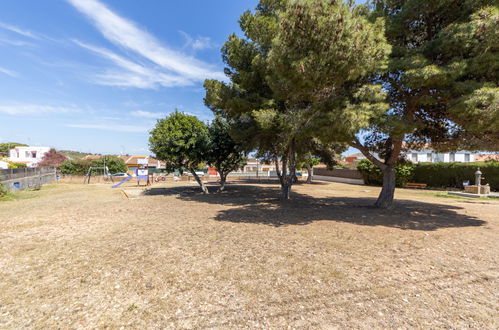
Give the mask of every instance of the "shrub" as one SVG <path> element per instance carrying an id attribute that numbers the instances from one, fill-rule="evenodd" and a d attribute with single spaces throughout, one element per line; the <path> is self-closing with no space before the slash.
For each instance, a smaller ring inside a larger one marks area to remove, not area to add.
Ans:
<path id="1" fill-rule="evenodd" d="M 67 175 L 84 175 L 87 173 L 88 169 L 91 165 L 91 161 L 77 160 L 65 160 L 59 167 L 60 170 L 62 174 Z"/>
<path id="2" fill-rule="evenodd" d="M 91 162 L 91 166 L 96 167 L 103 167 L 105 163 L 108 168 L 111 174 L 112 173 L 120 173 L 127 172 L 127 167 L 124 160 L 116 156 L 105 156 L 105 160 L 104 158 L 96 159 Z"/>
<path id="3" fill-rule="evenodd" d="M 23 163 L 9 162 L 9 169 L 26 168 L 27 168 L 27 165 Z"/>
<path id="4" fill-rule="evenodd" d="M 499 162 L 493 161 L 488 161 L 486 162 L 464 163 L 420 163 L 415 167 L 413 180 L 416 182 L 426 183 L 432 187 L 439 187 L 443 188 L 452 187 L 462 189 L 464 181 L 470 181 L 471 184 L 475 184 L 475 172 L 479 166 L 482 173 L 483 173 L 482 182 L 484 184 L 488 183 L 493 190 L 499 190 Z"/>
<path id="5" fill-rule="evenodd" d="M 117 173 L 126 172 L 127 168 L 123 159 L 115 156 L 105 156 L 105 162 L 103 158 L 92 160 L 86 160 L 82 159 L 78 160 L 67 160 L 62 163 L 59 168 L 62 174 L 67 175 L 86 175 L 90 167 L 103 167 L 104 163 L 108 168 L 111 173 Z"/>
<path id="6" fill-rule="evenodd" d="M 8 192 L 3 186 L 4 185 L 0 184 L 0 198 L 7 196 Z"/>
<path id="7" fill-rule="evenodd" d="M 364 179 L 364 182 L 369 185 L 382 185 L 383 181 L 383 175 L 381 170 L 369 160 L 364 159 L 358 162 L 357 168 L 361 173 Z M 396 187 L 403 187 L 406 183 L 411 181 L 413 177 L 414 167 L 412 163 L 406 161 L 402 161 L 395 167 L 396 175 Z"/>

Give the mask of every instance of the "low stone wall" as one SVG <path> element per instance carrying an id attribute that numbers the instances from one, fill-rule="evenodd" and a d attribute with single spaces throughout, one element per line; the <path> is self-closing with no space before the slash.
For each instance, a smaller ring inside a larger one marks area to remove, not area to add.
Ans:
<path id="1" fill-rule="evenodd" d="M 364 185 L 364 183 L 363 179 L 355 179 L 338 177 L 324 176 L 314 175 L 313 178 L 315 180 L 332 182 L 336 182 L 343 183 L 360 185 Z"/>
<path id="2" fill-rule="evenodd" d="M 0 170 L 0 183 L 5 189 L 10 190 L 18 190 L 39 187 L 42 185 L 56 180 L 56 169 L 53 167 L 38 167 L 36 168 L 28 168 L 8 169 Z"/>
<path id="3" fill-rule="evenodd" d="M 313 170 L 313 174 L 319 176 L 324 176 L 341 178 L 354 179 L 358 179 L 362 180 L 363 179 L 362 175 L 358 170 L 346 169 L 337 169 L 329 170 L 325 168 L 314 168 Z"/>

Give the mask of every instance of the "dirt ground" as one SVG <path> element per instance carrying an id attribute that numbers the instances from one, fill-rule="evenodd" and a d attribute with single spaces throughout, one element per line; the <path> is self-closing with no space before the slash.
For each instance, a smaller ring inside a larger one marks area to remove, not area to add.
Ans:
<path id="1" fill-rule="evenodd" d="M 278 186 L 271 184 L 231 184 L 225 193 L 202 196 L 193 184 L 184 182 L 155 185 L 141 197 L 131 185 L 124 188 L 131 198 L 125 198 L 121 189 L 113 189 L 108 185 L 57 184 L 44 186 L 40 191 L 25 193 L 22 199 L 0 202 L 0 328 L 265 328 L 272 329 L 295 328 L 499 328 L 499 253 L 499 200 L 472 200 L 440 197 L 434 192 L 398 189 L 396 207 L 392 210 L 378 210 L 371 207 L 380 188 L 332 183 L 299 184 L 294 187 L 291 202 L 278 201 Z"/>

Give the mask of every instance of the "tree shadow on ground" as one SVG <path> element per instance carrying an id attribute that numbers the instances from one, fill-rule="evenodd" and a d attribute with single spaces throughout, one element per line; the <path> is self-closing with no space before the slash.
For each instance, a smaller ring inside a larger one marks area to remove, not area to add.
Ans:
<path id="1" fill-rule="evenodd" d="M 373 208 L 375 198 L 363 197 L 354 198 L 350 197 L 330 197 L 320 198 L 293 192 L 290 201 L 282 201 L 278 199 L 280 191 L 278 187 L 237 184 L 232 184 L 222 193 L 206 195 L 201 194 L 198 186 L 182 186 L 171 188 L 150 188 L 145 195 L 176 195 L 181 200 L 229 206 L 233 207 L 219 211 L 214 220 L 241 223 L 256 223 L 277 227 L 289 225 L 304 225 L 317 221 L 335 221 L 367 226 L 383 226 L 404 229 L 429 231 L 444 228 L 476 226 L 483 226 L 486 222 L 475 217 L 459 213 L 463 208 L 459 206 L 398 199 L 391 210 Z"/>

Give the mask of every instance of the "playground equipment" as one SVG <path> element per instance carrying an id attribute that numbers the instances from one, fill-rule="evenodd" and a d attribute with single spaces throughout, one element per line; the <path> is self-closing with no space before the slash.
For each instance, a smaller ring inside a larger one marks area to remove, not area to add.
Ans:
<path id="1" fill-rule="evenodd" d="M 137 178 L 137 184 L 140 185 L 141 180 L 145 180 L 146 182 L 146 186 L 151 184 L 152 183 L 150 179 L 149 178 L 149 171 L 148 160 L 147 158 L 145 159 L 138 159 L 136 163 L 140 166 L 135 170 L 135 177 Z M 134 176 L 130 175 L 129 174 L 126 178 L 117 184 L 113 185 L 112 188 L 115 188 L 120 186 L 134 177 Z"/>
<path id="2" fill-rule="evenodd" d="M 107 166 L 103 166 L 105 167 L 90 167 L 87 173 L 84 178 L 84 183 L 90 183 L 92 172 L 99 171 L 103 171 L 103 177 L 110 179 L 108 178 L 110 178 L 113 183 L 114 181 L 112 175 L 111 175 Z"/>
<path id="3" fill-rule="evenodd" d="M 125 178 L 125 179 L 118 183 L 112 186 L 112 188 L 115 188 L 120 186 L 124 183 L 128 181 L 132 178 L 134 177 L 131 175 L 127 175 L 129 176 Z"/>

